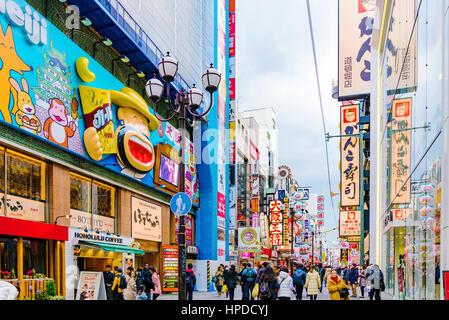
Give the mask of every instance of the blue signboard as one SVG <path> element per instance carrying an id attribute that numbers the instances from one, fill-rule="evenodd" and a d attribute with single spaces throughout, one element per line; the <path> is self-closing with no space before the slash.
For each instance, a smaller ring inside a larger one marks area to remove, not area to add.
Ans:
<path id="1" fill-rule="evenodd" d="M 174 195 L 171 200 L 170 205 L 171 209 L 174 214 L 178 216 L 182 216 L 188 213 L 190 210 L 192 206 L 192 202 L 190 197 L 185 193 L 181 192 Z"/>
<path id="2" fill-rule="evenodd" d="M 278 190 L 278 200 L 283 201 L 286 195 L 286 191 L 284 190 Z"/>

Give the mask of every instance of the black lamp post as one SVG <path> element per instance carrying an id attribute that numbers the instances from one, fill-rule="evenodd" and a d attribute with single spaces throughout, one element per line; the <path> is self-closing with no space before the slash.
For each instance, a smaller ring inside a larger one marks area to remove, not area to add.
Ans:
<path id="1" fill-rule="evenodd" d="M 221 78 L 221 73 L 214 69 L 212 64 L 202 76 L 203 85 L 210 95 L 210 104 L 206 111 L 200 114 L 196 113 L 202 102 L 203 96 L 203 92 L 194 85 L 186 93 L 183 88 L 176 96 L 173 104 L 170 98 L 170 83 L 174 81 L 176 75 L 178 70 L 178 61 L 167 52 L 166 56 L 162 58 L 158 65 L 159 74 L 166 85 L 156 78 L 156 75 L 146 83 L 146 91 L 149 98 L 154 102 L 156 114 L 165 86 L 166 92 L 166 99 L 168 99 L 170 108 L 173 113 L 169 118 L 165 119 L 157 115 L 158 120 L 165 122 L 170 121 L 175 115 L 179 115 L 179 129 L 181 134 L 180 149 L 179 155 L 181 160 L 180 173 L 180 192 L 184 192 L 185 184 L 184 150 L 185 132 L 185 124 L 187 123 L 190 127 L 194 126 L 196 120 L 203 121 L 205 116 L 208 114 L 212 107 L 213 101 L 213 94 L 218 88 Z M 186 264 L 185 231 L 185 225 L 184 216 L 180 216 L 179 221 L 179 229 L 178 233 L 179 251 L 178 255 L 179 283 L 178 300 L 186 300 L 185 268 Z M 187 117 L 187 111 L 192 117 L 192 123 Z"/>

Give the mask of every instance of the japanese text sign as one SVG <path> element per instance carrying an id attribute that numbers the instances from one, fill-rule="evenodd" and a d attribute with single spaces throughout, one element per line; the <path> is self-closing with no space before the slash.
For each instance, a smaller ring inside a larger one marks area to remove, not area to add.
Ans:
<path id="1" fill-rule="evenodd" d="M 131 199 L 132 227 L 132 237 L 135 238 L 153 241 L 162 242 L 162 207 L 155 204 L 145 200 L 132 196 Z"/>
<path id="2" fill-rule="evenodd" d="M 340 211 L 340 237 L 351 236 L 357 236 L 361 234 L 361 213 L 358 209 L 357 211 Z"/>
<path id="3" fill-rule="evenodd" d="M 410 201 L 411 180 L 406 181 L 410 173 L 411 159 L 411 130 L 407 130 L 411 128 L 411 98 L 407 99 L 394 100 L 392 106 L 392 126 L 391 151 L 391 181 L 390 179 L 391 200 L 392 204 L 398 204 L 409 203 Z"/>
<path id="4" fill-rule="evenodd" d="M 360 137 L 355 136 L 341 138 L 341 206 L 359 206 L 360 188 Z M 341 135 L 353 135 L 359 133 L 359 105 L 341 106 Z"/>

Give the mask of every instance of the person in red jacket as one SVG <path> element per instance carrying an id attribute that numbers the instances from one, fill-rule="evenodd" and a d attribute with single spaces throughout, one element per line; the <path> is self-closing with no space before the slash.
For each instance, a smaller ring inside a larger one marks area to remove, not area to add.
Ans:
<path id="1" fill-rule="evenodd" d="M 186 296 L 187 300 L 193 300 L 193 293 L 194 287 L 196 284 L 196 277 L 192 268 L 193 268 L 193 264 L 189 263 L 186 270 Z"/>

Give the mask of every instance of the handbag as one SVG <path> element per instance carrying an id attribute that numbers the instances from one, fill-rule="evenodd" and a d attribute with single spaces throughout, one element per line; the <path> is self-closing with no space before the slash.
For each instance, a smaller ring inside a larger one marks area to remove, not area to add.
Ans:
<path id="1" fill-rule="evenodd" d="M 259 285 L 260 284 L 256 283 L 252 291 L 252 298 L 256 298 L 258 296 L 259 290 Z"/>
<path id="2" fill-rule="evenodd" d="M 341 299 L 343 299 L 349 296 L 349 292 L 348 288 L 345 288 L 341 290 L 338 290 L 339 294 Z"/>
<path id="3" fill-rule="evenodd" d="M 224 283 L 222 292 L 224 293 L 228 292 L 228 288 L 226 284 L 225 285 Z"/>

